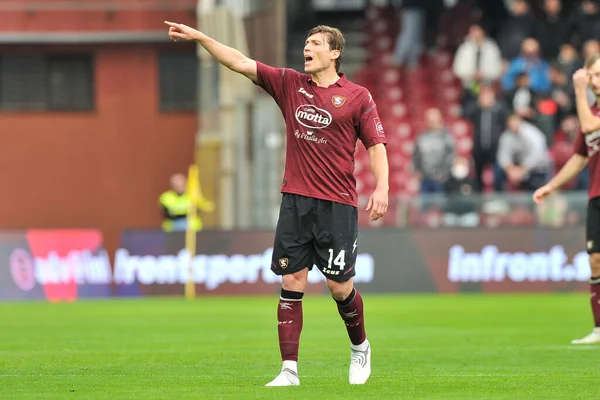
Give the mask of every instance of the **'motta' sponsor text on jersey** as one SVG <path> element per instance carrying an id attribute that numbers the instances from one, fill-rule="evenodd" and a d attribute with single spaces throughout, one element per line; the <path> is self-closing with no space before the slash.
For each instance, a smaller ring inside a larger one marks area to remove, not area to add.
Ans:
<path id="1" fill-rule="evenodd" d="M 273 97 L 281 110 L 286 124 L 287 139 L 286 166 L 281 191 L 357 206 L 356 180 L 353 175 L 356 143 L 360 139 L 366 148 L 381 143 L 386 144 L 384 131 L 374 102 L 367 89 L 351 82 L 342 74 L 337 82 L 326 88 L 317 86 L 308 75 L 289 69 L 272 68 L 257 61 L 258 75 L 258 85 Z"/>

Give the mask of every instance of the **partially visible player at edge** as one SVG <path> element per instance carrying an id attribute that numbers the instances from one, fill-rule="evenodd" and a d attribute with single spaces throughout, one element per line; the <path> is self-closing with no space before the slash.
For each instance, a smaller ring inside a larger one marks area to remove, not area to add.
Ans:
<path id="1" fill-rule="evenodd" d="M 371 348 L 365 334 L 363 300 L 353 284 L 357 251 L 358 221 L 358 200 L 354 170 L 354 150 L 359 138 L 368 150 L 371 169 L 376 179 L 376 187 L 367 204 L 371 220 L 377 220 L 386 213 L 388 202 L 388 161 L 385 147 L 386 139 L 375 104 L 368 90 L 349 81 L 339 70 L 345 40 L 340 30 L 326 26 L 315 27 L 308 34 L 304 48 L 305 74 L 289 69 L 274 68 L 248 58 L 238 51 L 222 44 L 194 29 L 181 24 L 167 22 L 171 39 L 194 40 L 204 47 L 216 60 L 228 68 L 249 78 L 272 96 L 280 108 L 286 123 L 287 139 L 286 164 L 281 191 L 283 195 L 275 236 L 271 270 L 278 275 L 282 275 L 282 290 L 277 312 L 279 343 L 283 363 L 279 375 L 266 386 L 294 386 L 300 384 L 297 366 L 299 342 L 303 322 L 302 299 L 307 283 L 308 272 L 314 263 L 325 276 L 333 298 L 337 303 L 339 314 L 345 323 L 350 340 L 351 356 L 349 375 L 349 384 L 365 384 L 371 373 Z"/>
<path id="2" fill-rule="evenodd" d="M 540 205 L 544 198 L 556 190 L 576 176 L 589 164 L 590 184 L 588 199 L 586 230 L 587 251 L 590 256 L 591 277 L 590 281 L 591 305 L 595 326 L 591 333 L 580 339 L 573 340 L 572 344 L 587 344 L 600 343 L 600 162 L 598 152 L 600 148 L 600 54 L 596 54 L 585 60 L 584 68 L 577 70 L 573 76 L 576 99 L 576 106 L 581 128 L 581 132 L 574 145 L 574 153 L 560 171 L 547 184 L 536 191 L 533 196 L 535 202 Z M 589 107 L 586 90 L 590 86 L 596 97 L 596 103 Z"/>

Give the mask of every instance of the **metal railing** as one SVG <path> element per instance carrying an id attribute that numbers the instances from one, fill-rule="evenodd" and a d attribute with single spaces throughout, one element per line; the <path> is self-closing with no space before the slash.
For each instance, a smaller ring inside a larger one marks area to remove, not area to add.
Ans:
<path id="1" fill-rule="evenodd" d="M 530 192 L 477 194 L 466 196 L 448 197 L 442 194 L 438 195 L 422 195 L 414 197 L 398 197 L 390 198 L 388 212 L 383 220 L 373 223 L 369 223 L 367 214 L 364 210 L 369 198 L 359 198 L 359 213 L 361 213 L 361 226 L 366 227 L 435 228 L 446 227 L 458 227 L 467 228 L 482 227 L 493 228 L 501 226 L 541 226 L 553 228 L 559 228 L 585 224 L 588 200 L 587 191 L 567 191 L 557 193 L 546 199 L 542 205 L 535 205 Z"/>

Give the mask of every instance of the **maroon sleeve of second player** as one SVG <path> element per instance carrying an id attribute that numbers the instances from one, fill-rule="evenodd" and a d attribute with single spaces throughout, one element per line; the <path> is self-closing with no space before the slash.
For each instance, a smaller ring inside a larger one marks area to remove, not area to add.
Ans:
<path id="1" fill-rule="evenodd" d="M 367 149 L 379 143 L 387 144 L 387 142 L 383 126 L 379 116 L 376 105 L 368 91 L 365 90 L 359 110 L 359 138 Z"/>
<path id="2" fill-rule="evenodd" d="M 587 157 L 588 155 L 587 149 L 587 145 L 585 141 L 585 135 L 581 132 L 577 137 L 576 141 L 575 141 L 573 149 L 574 153 Z"/>

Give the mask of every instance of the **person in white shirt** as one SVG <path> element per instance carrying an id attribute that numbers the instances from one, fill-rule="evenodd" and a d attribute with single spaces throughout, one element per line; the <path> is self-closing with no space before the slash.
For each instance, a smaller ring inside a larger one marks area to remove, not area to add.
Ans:
<path id="1" fill-rule="evenodd" d="M 468 35 L 462 44 L 458 47 L 453 64 L 453 72 L 461 81 L 463 85 L 465 100 L 474 99 L 477 97 L 481 86 L 486 86 L 500 79 L 502 72 L 502 60 L 499 48 L 495 41 L 487 36 L 483 28 L 477 24 L 473 24 L 469 29 Z"/>
<path id="2" fill-rule="evenodd" d="M 507 130 L 500 136 L 497 158 L 498 163 L 504 172 L 509 182 L 518 189 L 533 191 L 544 185 L 547 179 L 550 168 L 550 160 L 544 133 L 534 125 L 525 121 L 517 114 L 511 114 L 507 122 Z"/>

